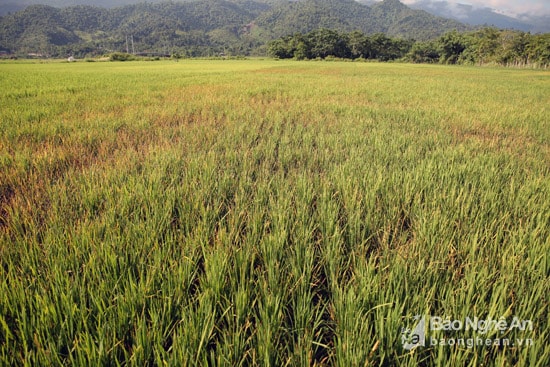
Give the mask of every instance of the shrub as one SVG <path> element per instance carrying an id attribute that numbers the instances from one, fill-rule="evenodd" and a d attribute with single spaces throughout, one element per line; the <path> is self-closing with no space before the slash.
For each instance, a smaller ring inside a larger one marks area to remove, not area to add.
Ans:
<path id="1" fill-rule="evenodd" d="M 112 61 L 130 61 L 135 60 L 135 57 L 132 55 L 127 53 L 117 52 L 116 52 L 109 55 L 109 60 Z"/>

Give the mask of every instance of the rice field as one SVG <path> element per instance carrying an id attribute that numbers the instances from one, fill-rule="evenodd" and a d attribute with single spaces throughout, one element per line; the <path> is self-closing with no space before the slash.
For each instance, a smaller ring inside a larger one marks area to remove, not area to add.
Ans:
<path id="1" fill-rule="evenodd" d="M 549 366 L 550 360 L 550 75 L 549 71 L 372 63 L 253 60 L 188 60 L 150 62 L 0 63 L 0 365 L 11 366 L 167 366 Z"/>

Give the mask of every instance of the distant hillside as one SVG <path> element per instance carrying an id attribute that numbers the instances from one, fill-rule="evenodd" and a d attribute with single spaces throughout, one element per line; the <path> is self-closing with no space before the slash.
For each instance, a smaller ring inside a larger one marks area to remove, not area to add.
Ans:
<path id="1" fill-rule="evenodd" d="M 383 27 L 382 32 L 392 36 L 396 36 L 406 38 L 411 38 L 417 40 L 426 40 L 434 38 L 450 30 L 455 30 L 464 31 L 471 28 L 458 21 L 435 16 L 425 11 L 412 9 L 403 4 L 398 0 L 385 0 L 375 4 L 371 7 L 374 17 L 383 20 Z"/>
<path id="2" fill-rule="evenodd" d="M 186 48 L 192 53 L 203 53 L 206 48 L 219 48 L 223 42 L 232 47 L 241 47 L 236 41 L 243 26 L 249 23 L 267 7 L 263 4 L 248 1 L 243 5 L 221 0 L 205 0 L 185 3 L 165 2 L 155 4 L 145 3 L 110 9 L 88 6 L 77 6 L 62 8 L 40 5 L 32 5 L 22 11 L 0 18 L 0 47 L 14 52 L 29 53 L 55 54 L 55 46 L 59 52 L 76 53 L 122 51 L 127 49 L 127 37 L 131 37 L 133 49 L 137 52 L 156 51 L 170 51 L 175 48 Z"/>
<path id="3" fill-rule="evenodd" d="M 119 7 L 136 3 L 138 1 L 132 0 L 5 0 L 0 5 L 0 16 L 15 12 L 22 10 L 31 5 L 46 5 L 59 8 L 82 5 L 109 8 Z M 147 3 L 159 3 L 167 0 L 148 0 Z M 193 0 L 178 0 L 179 2 L 188 1 L 195 1 Z"/>
<path id="4" fill-rule="evenodd" d="M 384 20 L 373 17 L 371 9 L 352 0 L 301 0 L 303 1 L 287 2 L 275 7 L 259 16 L 256 22 L 259 26 L 272 32 L 273 36 L 277 37 L 294 33 L 305 33 L 318 28 L 326 28 L 344 31 L 360 30 L 369 33 L 382 31 Z"/>
<path id="5" fill-rule="evenodd" d="M 374 4 L 370 8 L 353 0 L 303 0 L 295 2 L 289 2 L 273 8 L 260 16 L 257 20 L 257 24 L 262 27 L 271 30 L 276 37 L 297 32 L 304 33 L 321 27 L 343 31 L 351 31 L 358 30 L 368 34 L 381 32 L 388 35 L 419 40 L 427 40 L 438 36 L 451 29 L 464 30 L 469 28 L 457 21 L 434 16 L 424 11 L 411 9 L 396 0 L 387 0 Z"/>
<path id="6" fill-rule="evenodd" d="M 23 10 L 0 18 L 0 49 L 16 53 L 38 53 L 50 55 L 76 54 L 81 55 L 130 50 L 137 52 L 181 52 L 191 56 L 225 52 L 233 54 L 245 54 L 259 50 L 269 41 L 283 35 L 323 28 L 345 31 L 359 30 L 367 34 L 379 33 L 416 40 L 427 40 L 438 36 L 450 30 L 465 30 L 469 28 L 456 21 L 434 16 L 424 11 L 411 9 L 396 0 L 386 0 L 369 7 L 352 0 L 304 0 L 294 1 L 264 0 L 202 0 L 179 2 L 150 2 L 113 8 L 96 7 L 83 5 L 60 8 L 43 5 L 32 5 Z"/>
<path id="7" fill-rule="evenodd" d="M 550 15 L 535 16 L 524 14 L 516 18 L 499 13 L 488 7 L 475 7 L 469 4 L 451 3 L 444 1 L 421 0 L 409 6 L 412 8 L 424 10 L 440 17 L 451 18 L 467 24 L 483 26 L 485 25 L 494 26 L 503 29 L 515 29 L 527 32 L 535 32 L 546 33 L 550 32 Z"/>
<path id="8" fill-rule="evenodd" d="M 28 6 L 33 5 L 48 5 L 54 7 L 61 8 L 82 5 L 109 8 L 114 8 L 129 5 L 135 5 L 141 3 L 159 3 L 168 1 L 166 0 L 4 0 L 0 5 L 0 16 L 22 10 Z M 268 4 L 274 4 L 286 0 L 258 0 L 257 2 Z M 187 2 L 202 1 L 200 0 L 172 0 L 170 1 L 180 3 Z M 233 2 L 245 5 L 251 1 L 246 0 L 233 0 Z"/>

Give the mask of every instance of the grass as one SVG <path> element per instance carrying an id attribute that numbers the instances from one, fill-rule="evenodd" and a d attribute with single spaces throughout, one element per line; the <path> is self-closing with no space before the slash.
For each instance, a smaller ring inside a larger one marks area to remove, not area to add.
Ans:
<path id="1" fill-rule="evenodd" d="M 550 74 L 544 71 L 366 63 L 190 60 L 182 62 L 0 64 L 0 251 L 0 365 L 286 365 L 459 366 L 546 365 L 550 363 L 548 295 L 550 280 L 550 113 L 548 109 Z M 531 320 L 532 330 L 511 329 L 505 332 L 427 331 L 431 339 L 476 338 L 510 338 L 514 346 L 427 345 L 410 351 L 402 348 L 402 329 L 413 326 L 416 314 L 456 318 Z M 532 345 L 518 345 L 525 339 L 532 340 Z"/>

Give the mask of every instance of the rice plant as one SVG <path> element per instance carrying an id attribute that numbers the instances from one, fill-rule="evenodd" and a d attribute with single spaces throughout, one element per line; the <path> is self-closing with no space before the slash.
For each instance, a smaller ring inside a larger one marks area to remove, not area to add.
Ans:
<path id="1" fill-rule="evenodd" d="M 188 60 L 184 62 L 78 63 L 0 63 L 0 215 L 0 365 L 92 365 L 433 366 L 522 365 L 545 366 L 550 363 L 548 295 L 550 280 L 550 113 L 547 107 L 550 75 L 546 71 L 343 62 L 305 62 L 262 60 Z M 424 340 L 411 348 L 406 333 L 420 324 L 422 315 L 426 321 Z M 451 327 L 472 319 L 496 321 L 486 330 Z M 446 329 L 432 327 L 438 318 L 455 323 Z M 514 327 L 495 328 L 501 318 Z"/>

